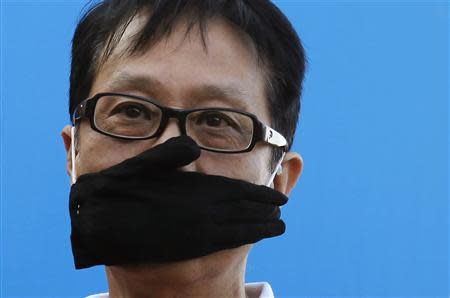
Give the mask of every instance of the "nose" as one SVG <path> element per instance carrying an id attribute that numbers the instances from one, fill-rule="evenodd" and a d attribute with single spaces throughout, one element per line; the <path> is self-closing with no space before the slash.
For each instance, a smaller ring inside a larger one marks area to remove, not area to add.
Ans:
<path id="1" fill-rule="evenodd" d="M 179 127 L 178 119 L 172 118 L 170 118 L 164 130 L 160 136 L 154 139 L 152 143 L 152 147 L 161 144 L 174 137 L 181 136 L 181 131 Z M 181 167 L 180 169 L 184 171 L 193 171 L 191 172 L 197 171 L 196 161 L 194 161 L 188 165 Z"/>
<path id="2" fill-rule="evenodd" d="M 170 118 L 166 126 L 161 135 L 154 139 L 152 143 L 154 147 L 155 146 L 161 144 L 167 141 L 168 139 L 179 136 L 181 135 L 181 131 L 179 127 L 178 120 L 173 118 Z"/>

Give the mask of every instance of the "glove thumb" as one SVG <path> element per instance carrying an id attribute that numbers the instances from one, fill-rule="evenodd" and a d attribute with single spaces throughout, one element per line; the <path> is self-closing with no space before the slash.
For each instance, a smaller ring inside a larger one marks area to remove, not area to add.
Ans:
<path id="1" fill-rule="evenodd" d="M 173 170 L 180 167 L 187 165 L 199 158 L 201 151 L 200 149 L 193 139 L 187 136 L 178 136 L 170 139 L 163 143 L 149 149 L 135 156 L 125 160 L 116 165 L 101 171 L 102 174 L 112 176 L 121 175 L 129 173 L 135 173 L 141 171 L 145 172 L 158 170 L 163 171 Z"/>

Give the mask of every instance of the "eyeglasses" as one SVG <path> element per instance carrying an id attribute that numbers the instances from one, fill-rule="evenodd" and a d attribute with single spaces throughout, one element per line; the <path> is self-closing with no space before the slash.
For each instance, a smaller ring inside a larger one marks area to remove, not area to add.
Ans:
<path id="1" fill-rule="evenodd" d="M 76 107 L 72 120 L 73 124 L 83 117 L 88 118 L 92 129 L 102 134 L 116 138 L 130 140 L 142 140 L 154 138 L 160 136 L 165 129 L 170 118 L 177 118 L 179 122 L 179 127 L 182 134 L 190 136 L 202 149 L 215 152 L 228 153 L 238 153 L 251 151 L 257 142 L 262 141 L 277 147 L 287 147 L 287 141 L 280 133 L 259 121 L 255 115 L 245 112 L 228 108 L 212 108 L 176 109 L 163 106 L 150 99 L 134 95 L 118 93 L 98 93 L 92 97 L 84 100 Z"/>

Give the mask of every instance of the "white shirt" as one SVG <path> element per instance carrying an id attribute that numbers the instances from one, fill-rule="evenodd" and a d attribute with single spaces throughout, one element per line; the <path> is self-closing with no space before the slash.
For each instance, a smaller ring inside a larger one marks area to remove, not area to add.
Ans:
<path id="1" fill-rule="evenodd" d="M 254 283 L 246 283 L 245 286 L 245 291 L 248 298 L 274 298 L 274 295 L 271 286 L 266 282 L 256 282 Z M 107 293 L 101 293 L 99 294 L 91 295 L 85 298 L 109 298 L 109 294 Z"/>

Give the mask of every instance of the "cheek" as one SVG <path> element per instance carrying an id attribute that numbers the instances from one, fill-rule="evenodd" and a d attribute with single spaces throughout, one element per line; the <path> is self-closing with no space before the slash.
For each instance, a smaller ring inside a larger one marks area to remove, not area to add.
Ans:
<path id="1" fill-rule="evenodd" d="M 136 155 L 151 147 L 147 144 L 141 141 L 125 141 L 100 134 L 93 130 L 88 126 L 83 126 L 83 123 L 80 127 L 78 152 L 76 158 L 77 175 L 95 172 L 108 168 Z"/>
<path id="2" fill-rule="evenodd" d="M 104 169 L 113 165 L 118 157 L 115 153 L 115 147 L 110 142 L 101 136 L 97 136 L 91 133 L 85 133 L 80 136 L 79 150 L 76 159 L 78 169 L 77 171 L 78 175 L 94 172 Z"/>

